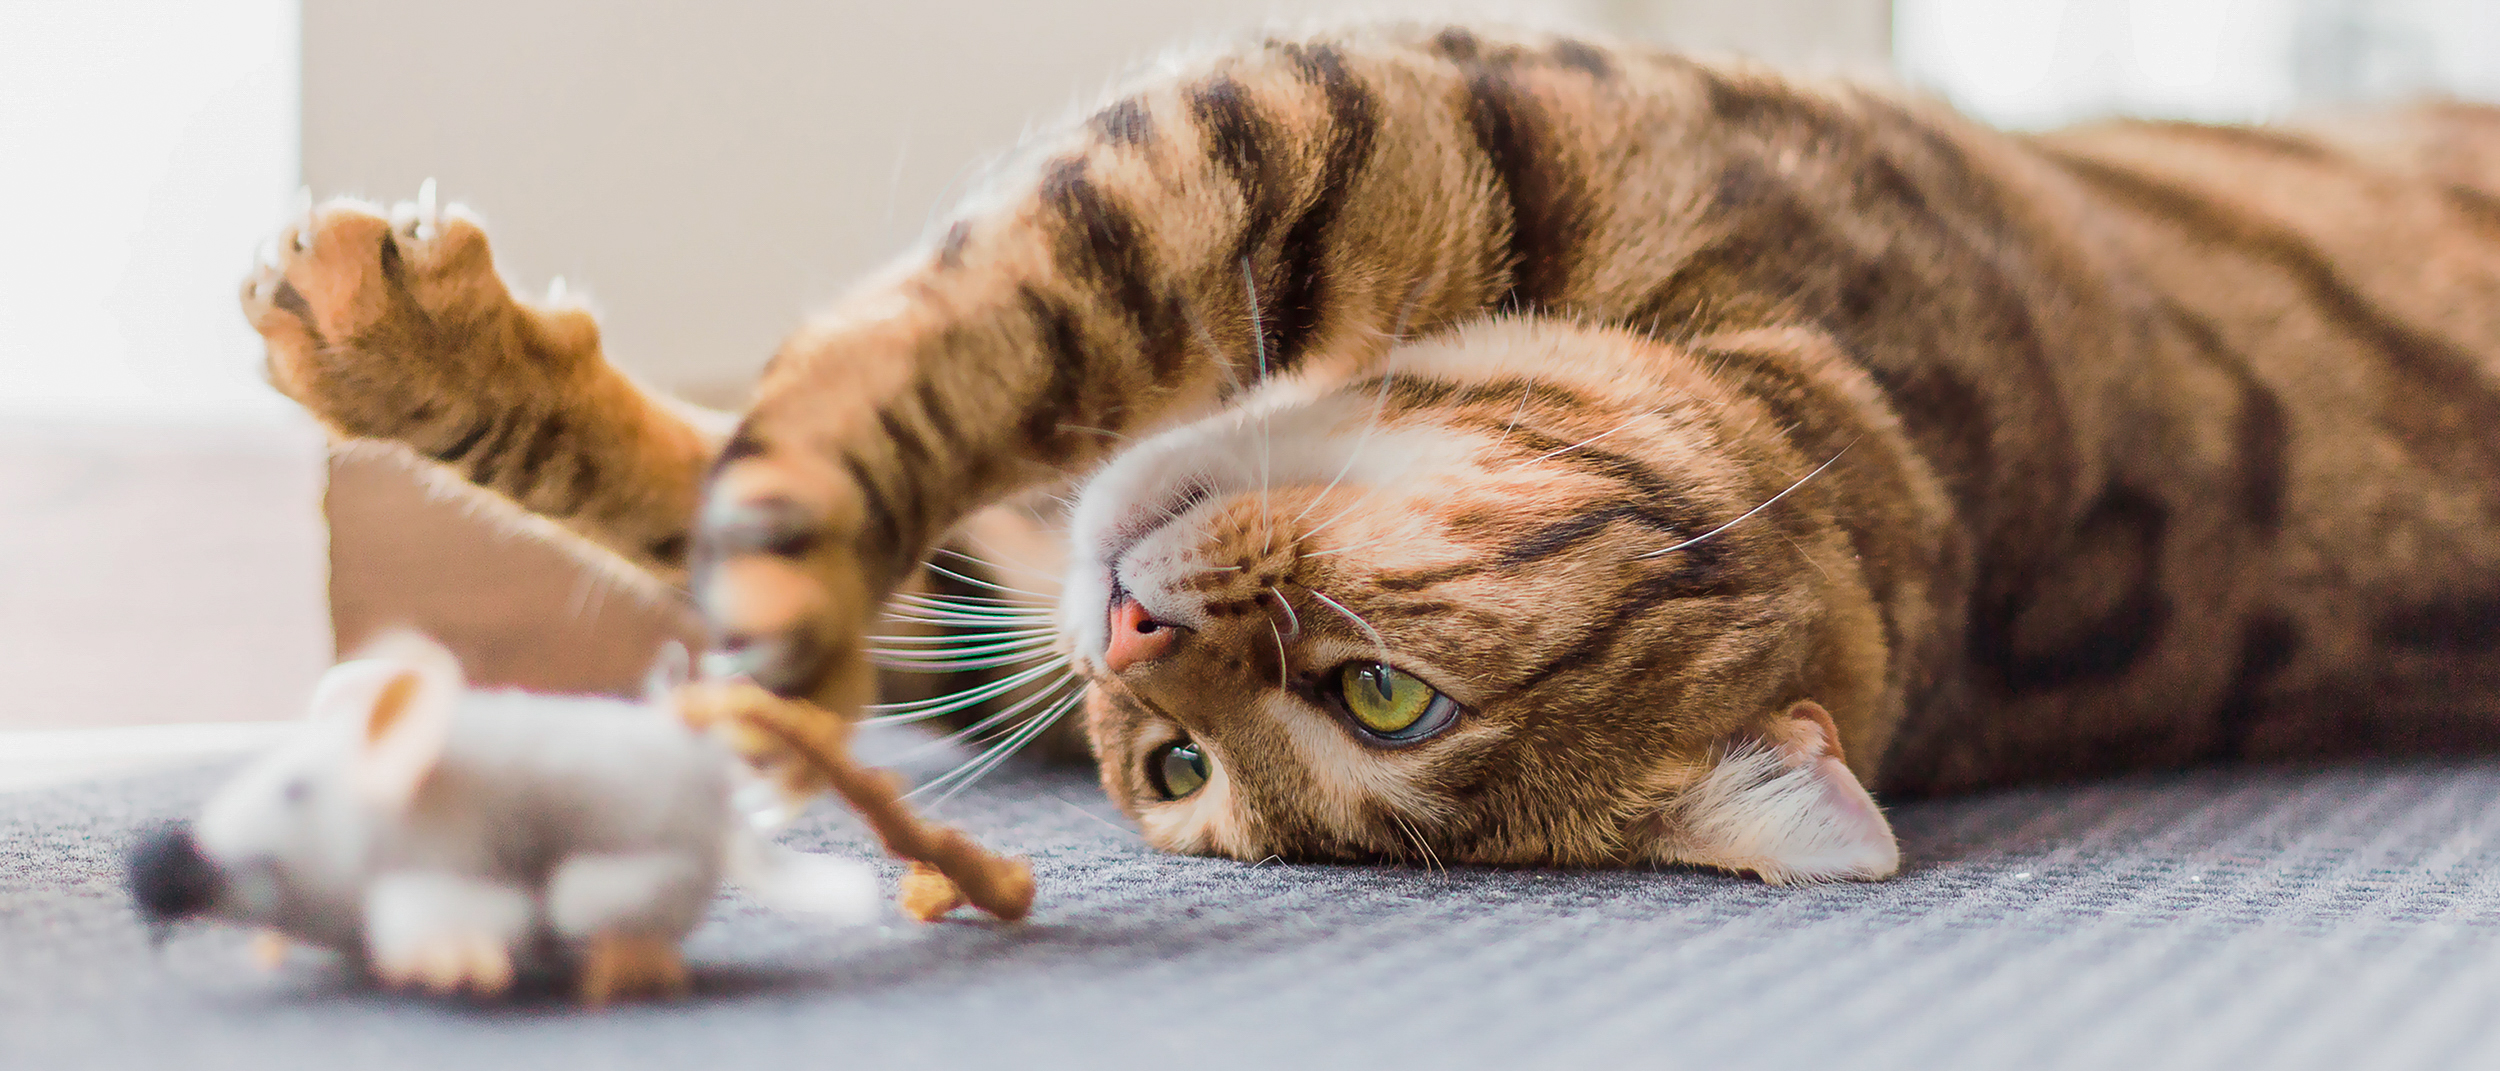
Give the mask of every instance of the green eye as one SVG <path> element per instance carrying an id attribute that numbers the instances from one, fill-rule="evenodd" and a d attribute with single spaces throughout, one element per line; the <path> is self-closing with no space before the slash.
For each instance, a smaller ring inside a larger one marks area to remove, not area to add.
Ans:
<path id="1" fill-rule="evenodd" d="M 1165 800 L 1176 800 L 1189 796 L 1205 784 L 1209 776 L 1207 760 L 1193 741 L 1181 740 L 1161 746 L 1149 754 L 1146 764 L 1148 778 L 1156 792 Z"/>
<path id="2" fill-rule="evenodd" d="M 1346 709 L 1361 728 L 1382 739 L 1402 742 L 1425 737 L 1446 726 L 1457 714 L 1457 704 L 1416 676 L 1373 661 L 1348 664 L 1337 673 L 1338 694 Z"/>

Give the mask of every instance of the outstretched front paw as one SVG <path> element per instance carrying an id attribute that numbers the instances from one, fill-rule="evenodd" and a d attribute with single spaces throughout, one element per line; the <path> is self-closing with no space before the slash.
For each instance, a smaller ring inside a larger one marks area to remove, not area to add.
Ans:
<path id="1" fill-rule="evenodd" d="M 863 512 L 853 477 L 796 451 L 768 449 L 743 433 L 729 446 L 709 487 L 700 520 L 699 571 L 693 579 L 698 600 L 715 633 L 715 650 L 705 658 L 707 676 L 747 677 L 779 695 L 805 698 L 848 716 L 870 700 L 873 682 L 864 644 L 875 597 L 856 548 Z"/>
<path id="2" fill-rule="evenodd" d="M 577 325 L 518 304 L 496 270 L 485 234 L 475 219 L 458 206 L 439 206 L 430 179 L 416 199 L 387 210 L 345 198 L 305 207 L 264 249 L 241 289 L 244 312 L 267 343 L 269 379 L 277 388 L 347 435 L 409 438 L 500 379 L 560 365 L 571 352 L 595 353 L 596 334 L 586 314 L 576 313 Z M 526 350 L 543 361 L 536 366 L 512 360 Z"/>

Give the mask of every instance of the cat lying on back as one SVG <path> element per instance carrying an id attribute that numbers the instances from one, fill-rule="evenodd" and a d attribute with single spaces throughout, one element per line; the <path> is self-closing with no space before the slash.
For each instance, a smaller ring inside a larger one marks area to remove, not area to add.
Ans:
<path id="1" fill-rule="evenodd" d="M 789 338 L 733 435 L 721 436 L 604 364 L 586 312 L 513 299 L 465 214 L 331 202 L 290 231 L 245 294 L 276 384 L 346 436 L 393 440 L 694 597 L 716 630 L 715 664 L 845 713 L 869 703 L 878 608 L 975 512 L 1022 492 L 1078 479 L 1055 642 L 1083 684 L 1082 719 L 1106 789 L 1162 847 L 1234 856 L 1556 864 L 1699 863 L 1784 881 L 1887 876 L 1898 851 L 1865 786 L 1917 793 L 2222 759 L 2487 747 L 2500 714 L 2500 114 L 2462 106 L 2419 107 L 2340 132 L 2125 122 L 2030 138 L 1994 133 L 1914 99 L 1555 37 L 1395 27 L 1251 43 L 1162 72 L 1028 151 L 929 240 Z M 929 623 L 1029 622 L 1002 595 L 906 598 Z M 988 649 L 1004 664 L 1035 637 L 1015 628 Z"/>

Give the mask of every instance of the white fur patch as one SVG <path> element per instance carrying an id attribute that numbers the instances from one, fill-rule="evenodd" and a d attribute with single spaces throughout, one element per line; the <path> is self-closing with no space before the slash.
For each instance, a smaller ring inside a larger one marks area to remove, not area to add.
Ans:
<path id="1" fill-rule="evenodd" d="M 1800 763 L 1780 750 L 1752 745 L 1731 752 L 1673 808 L 1674 827 L 1660 854 L 1665 860 L 1754 872 L 1772 884 L 1879 879 L 1893 875 L 1899 864 L 1898 844 L 1871 798 L 1839 761 L 1822 755 Z"/>

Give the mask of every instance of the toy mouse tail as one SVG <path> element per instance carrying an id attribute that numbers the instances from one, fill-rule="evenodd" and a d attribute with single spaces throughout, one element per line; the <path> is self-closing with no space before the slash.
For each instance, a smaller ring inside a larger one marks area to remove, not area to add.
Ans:
<path id="1" fill-rule="evenodd" d="M 858 925 L 872 922 L 879 916 L 883 900 L 874 868 L 866 863 L 792 850 L 743 829 L 730 841 L 726 876 L 758 900 L 777 911 L 813 915 L 841 925 Z"/>

